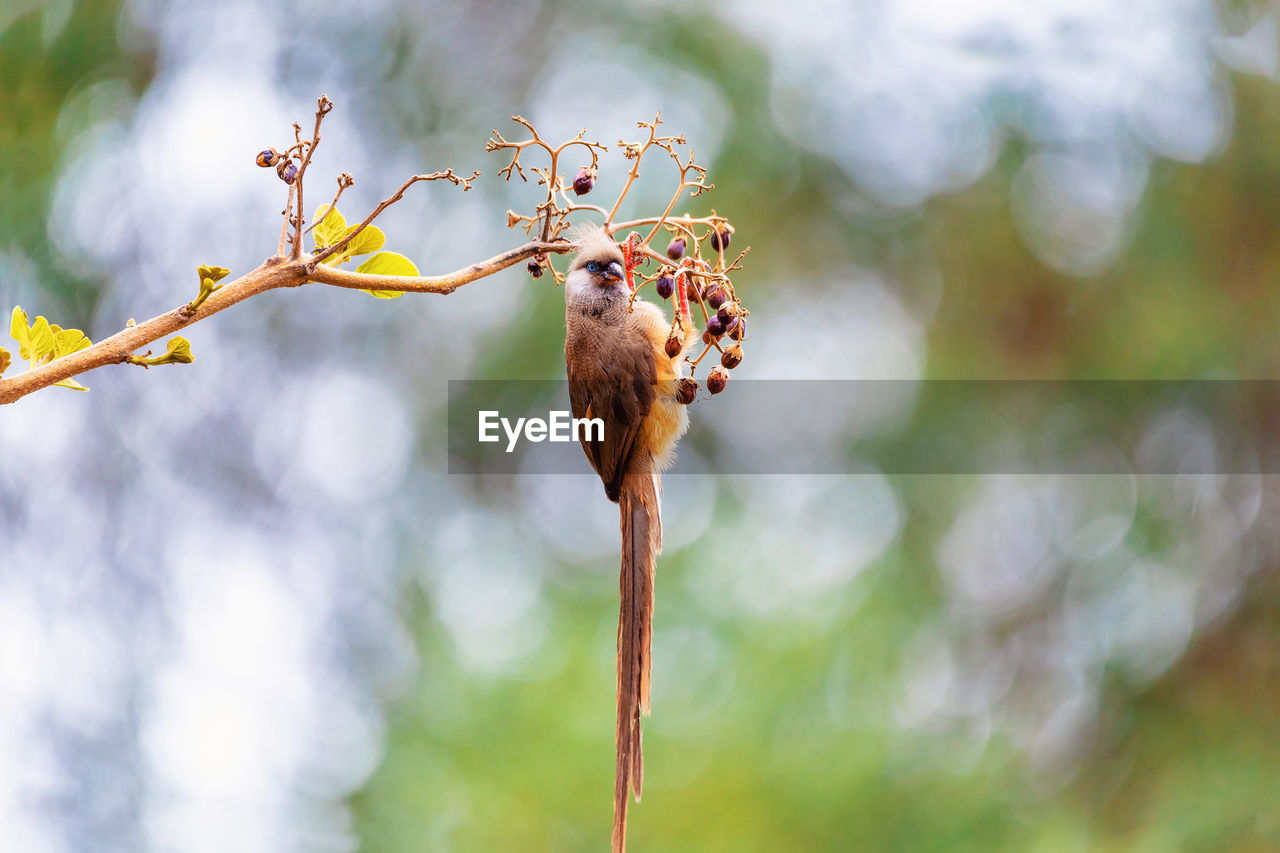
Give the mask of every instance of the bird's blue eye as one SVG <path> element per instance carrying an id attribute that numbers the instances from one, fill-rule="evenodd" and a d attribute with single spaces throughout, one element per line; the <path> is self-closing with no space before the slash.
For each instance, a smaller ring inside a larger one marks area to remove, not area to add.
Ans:
<path id="1" fill-rule="evenodd" d="M 588 271 L 592 273 L 598 273 L 601 269 L 600 264 L 594 261 L 590 261 L 587 265 Z"/>

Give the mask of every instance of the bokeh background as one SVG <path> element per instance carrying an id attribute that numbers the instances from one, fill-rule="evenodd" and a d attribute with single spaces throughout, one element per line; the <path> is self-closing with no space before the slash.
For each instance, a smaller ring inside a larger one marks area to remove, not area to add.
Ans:
<path id="1" fill-rule="evenodd" d="M 419 185 L 380 224 L 426 273 L 450 270 L 516 244 L 504 211 L 531 207 L 534 188 L 501 183 L 484 139 L 518 112 L 553 136 L 580 129 L 610 144 L 659 110 L 712 170 L 713 204 L 754 248 L 737 284 L 753 312 L 753 338 L 739 376 L 759 378 L 1272 379 L 1280 366 L 1280 38 L 1271 4 L 1190 0 L 612 2 L 6 2 L 0 10 L 0 301 L 100 337 L 191 298 L 200 262 L 250 270 L 274 249 L 282 187 L 252 156 L 308 121 L 321 91 L 335 100 L 307 197 L 323 202 L 329 175 L 356 174 L 343 208 L 365 210 L 416 170 L 484 170 L 475 191 Z M 9 851 L 604 850 L 611 813 L 617 518 L 592 476 L 450 477 L 444 470 L 446 380 L 562 377 L 562 294 L 517 268 L 448 296 L 383 301 L 323 286 L 260 296 L 189 330 L 197 359 L 190 367 L 102 370 L 83 377 L 90 394 L 48 388 L 0 412 L 0 846 Z M 646 728 L 646 796 L 629 821 L 634 850 L 1265 851 L 1280 849 L 1280 493 L 1264 476 L 1144 475 L 1144 466 L 1250 450 L 1224 444 L 1210 414 L 1176 402 L 1134 415 L 1135 454 L 1011 418 L 989 436 L 994 453 L 1040 443 L 1108 457 L 1109 476 L 896 476 L 861 459 L 858 439 L 908 428 L 917 397 L 906 393 L 829 436 L 841 476 L 683 476 L 667 484 L 667 550 L 659 565 L 653 715 Z M 636 212 L 666 198 L 669 176 L 658 174 L 635 197 Z M 617 190 L 624 167 L 613 148 L 596 192 Z"/>

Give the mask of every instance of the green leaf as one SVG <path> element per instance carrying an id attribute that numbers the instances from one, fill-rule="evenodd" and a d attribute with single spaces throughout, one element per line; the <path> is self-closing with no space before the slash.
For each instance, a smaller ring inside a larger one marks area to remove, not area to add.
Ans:
<path id="1" fill-rule="evenodd" d="M 165 357 L 169 363 L 179 363 L 188 364 L 193 362 L 194 358 L 189 340 L 181 336 L 176 336 L 167 341 L 167 349 Z"/>
<path id="2" fill-rule="evenodd" d="M 19 355 L 26 360 L 30 357 L 27 345 L 29 338 L 29 325 L 27 315 L 20 306 L 15 306 L 11 316 L 11 336 L 20 346 Z"/>
<path id="3" fill-rule="evenodd" d="M 366 227 L 345 246 L 342 252 L 349 256 L 363 255 L 378 251 L 385 244 L 385 236 L 380 228 L 371 225 Z M 360 226 L 354 225 L 347 229 L 346 233 L 350 233 Z"/>
<path id="4" fill-rule="evenodd" d="M 317 248 L 333 245 L 343 238 L 347 232 L 347 227 L 345 219 L 337 208 L 330 209 L 330 205 L 326 203 L 317 208 L 312 221 L 316 223 L 313 228 L 313 238 Z"/>
<path id="5" fill-rule="evenodd" d="M 207 278 L 212 280 L 213 283 L 216 283 L 229 274 L 230 270 L 224 267 L 209 265 L 201 265 L 198 269 L 198 276 L 202 281 Z"/>
<path id="6" fill-rule="evenodd" d="M 47 320 L 42 316 L 38 316 L 28 332 L 28 349 L 31 354 L 29 358 L 34 361 L 41 361 L 53 355 L 55 344 L 54 333 Z"/>
<path id="7" fill-rule="evenodd" d="M 54 335 L 54 358 L 59 358 L 89 347 L 92 343 L 80 329 L 65 329 L 56 331 Z"/>
<path id="8" fill-rule="evenodd" d="M 324 259 L 322 263 L 326 265 L 337 266 L 349 260 L 355 255 L 367 254 L 378 250 L 385 242 L 385 234 L 375 226 L 368 226 L 344 246 L 342 250 Z M 353 225 L 346 229 L 335 243 L 340 241 L 347 235 L 355 232 L 359 225 Z"/>
<path id="9" fill-rule="evenodd" d="M 189 340 L 181 336 L 176 336 L 167 341 L 167 348 L 164 354 L 153 357 L 130 357 L 129 362 L 146 366 L 156 366 L 175 363 L 188 364 L 193 362 L 194 358 Z"/>
<path id="10" fill-rule="evenodd" d="M 35 364 L 43 363 L 89 347 L 91 342 L 80 329 L 62 329 L 59 325 L 49 323 L 45 317 L 37 316 L 35 322 L 28 325 L 28 315 L 17 305 L 11 315 L 10 333 L 19 344 L 19 355 Z M 4 373 L 12 361 L 8 350 L 0 347 L 0 374 Z M 88 391 L 86 387 L 72 379 L 66 379 L 52 384 L 59 386 Z"/>
<path id="11" fill-rule="evenodd" d="M 393 252 L 380 252 L 367 259 L 357 267 L 356 272 L 374 275 L 384 275 L 414 277 L 420 275 L 418 269 L 408 258 L 401 254 Z"/>
<path id="12" fill-rule="evenodd" d="M 380 252 L 373 255 L 358 266 L 355 272 L 377 275 L 402 276 L 416 276 L 420 274 L 416 266 L 406 257 L 398 253 L 390 252 Z M 377 298 L 396 298 L 403 295 L 403 291 L 370 289 L 366 291 Z"/>

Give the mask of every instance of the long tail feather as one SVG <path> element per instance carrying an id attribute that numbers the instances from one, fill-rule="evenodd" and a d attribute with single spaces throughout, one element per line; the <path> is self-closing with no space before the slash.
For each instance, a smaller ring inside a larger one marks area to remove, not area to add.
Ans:
<path id="1" fill-rule="evenodd" d="M 621 600 L 617 652 L 617 703 L 615 805 L 612 845 L 614 853 L 624 853 L 629 788 L 639 802 L 643 781 L 643 764 L 641 740 L 641 715 L 649 712 L 655 561 L 661 547 L 661 528 L 657 476 L 647 471 L 626 476 L 619 499 L 622 552 L 620 579 Z"/>

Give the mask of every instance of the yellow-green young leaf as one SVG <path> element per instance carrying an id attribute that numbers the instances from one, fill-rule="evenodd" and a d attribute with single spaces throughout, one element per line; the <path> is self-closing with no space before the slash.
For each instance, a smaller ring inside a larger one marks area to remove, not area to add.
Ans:
<path id="1" fill-rule="evenodd" d="M 19 356 L 25 359 L 30 357 L 27 347 L 29 336 L 29 325 L 26 313 L 20 306 L 15 306 L 11 316 L 11 336 L 20 346 Z"/>
<path id="2" fill-rule="evenodd" d="M 54 386 L 66 387 L 75 390 L 88 391 L 89 389 L 71 378 L 53 383 Z"/>
<path id="3" fill-rule="evenodd" d="M 198 275 L 202 282 L 207 278 L 216 283 L 229 274 L 230 270 L 224 267 L 209 265 L 201 265 L 198 269 Z"/>
<path id="4" fill-rule="evenodd" d="M 357 267 L 356 272 L 378 275 L 403 276 L 418 276 L 419 272 L 415 265 L 406 257 L 398 253 L 390 252 L 380 252 L 373 255 Z M 386 290 L 375 290 L 371 289 L 366 291 L 378 298 L 396 298 L 403 295 L 402 291 Z"/>
<path id="5" fill-rule="evenodd" d="M 179 363 L 188 364 L 193 362 L 194 358 L 189 340 L 181 336 L 176 336 L 167 341 L 167 349 L 165 357 L 172 363 Z"/>
<path id="6" fill-rule="evenodd" d="M 414 277 L 420 274 L 416 266 L 406 256 L 393 252 L 379 252 L 366 260 L 357 267 L 356 271 L 373 275 L 384 275 Z"/>
<path id="7" fill-rule="evenodd" d="M 363 255 L 378 251 L 385 244 L 385 236 L 380 228 L 371 225 L 366 227 L 344 247 L 343 253 L 349 256 Z M 346 233 L 350 233 L 360 226 L 356 225 L 347 229 Z"/>
<path id="8" fill-rule="evenodd" d="M 347 226 L 344 218 L 338 209 L 334 208 L 330 212 L 330 205 L 326 203 L 316 209 L 312 222 L 316 223 L 313 229 L 313 236 L 316 248 L 333 245 L 344 237 L 347 231 Z"/>
<path id="9" fill-rule="evenodd" d="M 0 376 L 7 370 L 11 363 L 11 353 L 6 349 L 0 346 Z"/>
<path id="10" fill-rule="evenodd" d="M 89 347 L 91 342 L 80 329 L 63 329 L 55 332 L 54 358 L 59 358 Z"/>
<path id="11" fill-rule="evenodd" d="M 28 344 L 29 358 L 34 361 L 39 361 L 53 354 L 55 343 L 54 333 L 45 317 L 37 316 L 29 331 Z"/>

